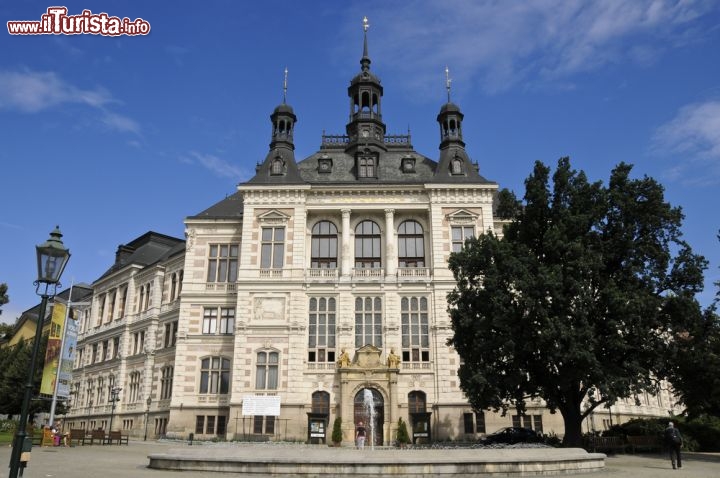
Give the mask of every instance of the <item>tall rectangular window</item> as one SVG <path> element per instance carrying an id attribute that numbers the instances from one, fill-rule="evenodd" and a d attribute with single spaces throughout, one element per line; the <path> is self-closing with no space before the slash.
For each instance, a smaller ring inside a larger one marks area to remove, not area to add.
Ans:
<path id="1" fill-rule="evenodd" d="M 208 434 L 215 434 L 215 416 L 207 416 L 206 419 L 206 429 L 205 433 Z"/>
<path id="2" fill-rule="evenodd" d="M 404 362 L 428 362 L 430 358 L 429 333 L 428 302 L 427 297 L 403 297 L 401 300 L 401 311 L 402 353 Z"/>
<path id="3" fill-rule="evenodd" d="M 167 348 L 175 346 L 177 338 L 177 333 L 178 321 L 171 321 L 173 322 L 166 323 L 164 327 L 164 347 Z"/>
<path id="4" fill-rule="evenodd" d="M 229 391 L 230 360 L 222 357 L 208 357 L 201 360 L 201 366 L 200 389 L 199 393 L 204 394 L 227 394 Z"/>
<path id="5" fill-rule="evenodd" d="M 475 236 L 474 226 L 454 226 L 451 228 L 452 252 L 459 252 L 462 248 L 466 240 Z"/>
<path id="6" fill-rule="evenodd" d="M 263 227 L 261 241 L 261 268 L 266 269 L 283 267 L 284 255 L 285 227 Z"/>
<path id="7" fill-rule="evenodd" d="M 216 434 L 220 436 L 226 435 L 227 431 L 227 417 L 223 415 L 218 415 L 217 418 L 217 425 Z"/>
<path id="8" fill-rule="evenodd" d="M 380 297 L 357 297 L 355 301 L 355 347 L 359 348 L 365 345 L 373 345 L 376 347 L 382 347 L 382 302 Z"/>
<path id="9" fill-rule="evenodd" d="M 203 316 L 203 326 L 202 330 L 203 334 L 215 334 L 217 330 L 217 308 L 205 308 Z"/>
<path id="10" fill-rule="evenodd" d="M 278 387 L 278 376 L 279 372 L 278 368 L 279 364 L 279 356 L 278 352 L 258 352 L 256 358 L 256 389 L 261 390 L 276 390 Z"/>
<path id="11" fill-rule="evenodd" d="M 196 416 L 196 420 L 195 433 L 198 434 L 203 434 L 204 432 L 205 416 L 199 415 L 200 416 Z"/>
<path id="12" fill-rule="evenodd" d="M 220 308 L 220 327 L 219 334 L 234 334 L 235 316 L 235 308 Z"/>
<path id="13" fill-rule="evenodd" d="M 239 246 L 233 245 L 211 244 L 209 247 L 207 282 L 237 282 L 238 258 Z"/>
<path id="14" fill-rule="evenodd" d="M 308 362 L 326 362 L 335 363 L 336 321 L 336 302 L 335 298 L 311 298 L 309 305 L 309 326 L 308 349 Z"/>
<path id="15" fill-rule="evenodd" d="M 160 400 L 171 398 L 173 382 L 174 368 L 173 366 L 164 366 L 161 371 L 161 381 Z"/>

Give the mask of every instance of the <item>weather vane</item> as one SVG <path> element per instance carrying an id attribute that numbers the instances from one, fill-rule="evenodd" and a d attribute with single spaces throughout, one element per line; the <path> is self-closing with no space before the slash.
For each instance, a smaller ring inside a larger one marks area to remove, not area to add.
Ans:
<path id="1" fill-rule="evenodd" d="M 363 19 L 363 28 L 366 33 L 369 27 L 368 18 L 365 16 Z"/>
<path id="2" fill-rule="evenodd" d="M 284 72 L 283 92 L 283 104 L 286 103 L 287 85 L 288 71 L 287 67 L 285 67 Z"/>
<path id="3" fill-rule="evenodd" d="M 445 69 L 446 83 L 448 102 L 449 103 L 450 103 L 450 99 L 451 81 L 452 81 L 450 77 L 449 76 L 449 69 L 446 65 Z"/>

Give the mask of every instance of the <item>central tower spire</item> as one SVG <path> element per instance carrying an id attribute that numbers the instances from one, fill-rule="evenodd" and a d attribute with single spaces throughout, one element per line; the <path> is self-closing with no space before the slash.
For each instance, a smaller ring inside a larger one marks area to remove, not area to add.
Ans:
<path id="1" fill-rule="evenodd" d="M 370 68 L 371 61 L 368 52 L 368 35 L 369 23 L 367 17 L 363 17 L 363 54 L 360 62 L 362 71 L 352 79 L 348 91 L 350 99 L 350 120 L 346 127 L 346 131 L 349 138 L 349 144 L 347 149 L 355 149 L 360 145 L 376 145 L 384 149 L 384 143 L 386 127 L 382 121 L 381 106 L 381 101 L 383 90 L 378 77 L 371 73 Z"/>

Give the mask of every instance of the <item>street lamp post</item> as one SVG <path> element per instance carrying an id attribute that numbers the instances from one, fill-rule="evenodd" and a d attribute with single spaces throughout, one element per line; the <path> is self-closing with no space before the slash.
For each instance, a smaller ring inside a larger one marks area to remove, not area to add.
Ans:
<path id="1" fill-rule="evenodd" d="M 146 401 L 147 406 L 145 416 L 145 428 L 144 441 L 148 440 L 147 439 L 148 431 L 147 433 L 148 428 L 149 412 L 152 401 L 151 397 L 148 397 Z"/>
<path id="2" fill-rule="evenodd" d="M 37 294 L 41 296 L 41 302 L 37 319 L 36 332 L 33 341 L 33 348 L 28 373 L 17 432 L 15 436 L 11 457 L 9 478 L 17 478 L 20 467 L 20 459 L 27 434 L 26 428 L 34 380 L 35 369 L 40 347 L 43 326 L 48 299 L 56 293 L 60 278 L 70 257 L 70 251 L 65 248 L 61 239 L 62 234 L 57 226 L 50 234 L 50 238 L 41 245 L 36 246 L 38 278 L 35 282 Z"/>
<path id="3" fill-rule="evenodd" d="M 122 390 L 122 388 L 114 386 L 110 391 L 111 413 L 109 426 L 107 431 L 112 431 L 112 426 L 115 408 L 116 406 L 116 402 L 119 401 L 119 394 Z"/>

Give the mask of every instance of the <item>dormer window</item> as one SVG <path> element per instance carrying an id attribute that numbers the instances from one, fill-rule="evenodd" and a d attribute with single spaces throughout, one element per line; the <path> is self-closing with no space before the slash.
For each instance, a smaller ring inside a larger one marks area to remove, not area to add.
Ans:
<path id="1" fill-rule="evenodd" d="M 357 169 L 358 173 L 358 178 L 377 178 L 376 162 L 376 158 L 372 156 L 360 156 L 358 159 Z"/>
<path id="2" fill-rule="evenodd" d="M 412 157 L 406 157 L 402 159 L 401 165 L 403 173 L 414 173 L 415 171 L 415 167 L 416 159 Z"/>
<path id="3" fill-rule="evenodd" d="M 332 159 L 329 157 L 325 156 L 318 159 L 318 169 L 319 173 L 330 173 L 332 170 Z"/>
<path id="4" fill-rule="evenodd" d="M 282 157 L 278 156 L 279 157 L 274 158 L 271 165 L 271 175 L 282 175 L 284 172 L 284 167 L 285 165 L 283 160 Z"/>
<path id="5" fill-rule="evenodd" d="M 462 158 L 456 155 L 451 162 L 451 175 L 462 175 L 465 173 L 465 169 L 464 162 Z"/>

